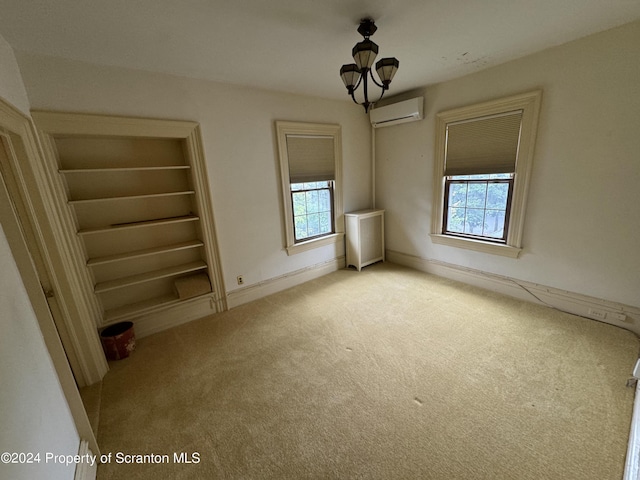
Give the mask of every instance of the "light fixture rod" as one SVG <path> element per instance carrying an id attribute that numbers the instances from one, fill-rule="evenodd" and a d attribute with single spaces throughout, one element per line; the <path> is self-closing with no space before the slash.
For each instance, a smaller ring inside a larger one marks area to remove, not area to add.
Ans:
<path id="1" fill-rule="evenodd" d="M 381 59 L 374 65 L 381 80 L 380 84 L 373 75 L 372 67 L 378 52 L 378 46 L 368 39 L 378 30 L 372 19 L 366 18 L 361 21 L 357 31 L 364 37 L 363 41 L 356 44 L 352 51 L 355 64 L 343 65 L 340 71 L 341 76 L 349 94 L 355 103 L 363 106 L 366 113 L 371 106 L 382 98 L 389 86 L 399 66 L 398 60 L 393 57 Z M 372 82 L 381 89 L 380 95 L 375 102 L 371 102 L 369 98 L 368 77 L 370 77 Z M 356 90 L 362 85 L 363 89 L 363 102 L 358 102 L 355 95 Z M 357 82 L 355 78 L 358 74 Z"/>

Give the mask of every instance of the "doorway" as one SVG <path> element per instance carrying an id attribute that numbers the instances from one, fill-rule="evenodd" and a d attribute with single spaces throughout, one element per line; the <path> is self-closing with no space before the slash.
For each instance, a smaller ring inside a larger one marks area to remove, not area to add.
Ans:
<path id="1" fill-rule="evenodd" d="M 47 235 L 34 212 L 39 200 L 28 193 L 32 178 L 25 174 L 30 164 L 38 160 L 37 144 L 29 119 L 0 99 L 0 222 L 37 321 L 63 393 L 81 440 L 88 442 L 88 446 L 94 453 L 98 453 L 98 446 L 79 393 L 77 371 L 83 382 L 87 377 L 77 350 L 73 348 L 72 332 L 66 329 L 69 345 L 63 346 L 63 330 L 55 322 L 55 315 L 61 315 L 61 308 L 55 297 L 56 287 L 46 263 L 50 260 L 45 249 Z"/>
<path id="2" fill-rule="evenodd" d="M 56 326 L 77 384 L 80 388 L 100 381 L 109 369 L 101 347 L 93 314 L 78 293 L 82 290 L 76 285 L 77 281 L 72 270 L 73 266 L 68 260 L 74 239 L 64 235 L 61 217 L 65 207 L 58 204 L 49 182 L 40 147 L 32 121 L 0 98 L 0 167 L 8 193 L 15 207 L 17 217 L 30 253 L 31 260 L 39 278 L 39 294 L 45 293 Z"/>

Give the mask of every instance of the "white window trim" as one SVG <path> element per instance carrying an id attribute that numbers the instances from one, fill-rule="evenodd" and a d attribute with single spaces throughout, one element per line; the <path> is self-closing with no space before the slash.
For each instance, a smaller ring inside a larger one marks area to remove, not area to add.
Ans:
<path id="1" fill-rule="evenodd" d="M 280 121 L 276 121 L 276 128 L 282 187 L 282 195 L 284 210 L 286 249 L 289 256 L 317 248 L 342 242 L 344 235 L 344 212 L 342 194 L 342 154 L 341 131 L 340 125 Z M 296 243 L 294 230 L 292 202 L 290 192 L 289 164 L 286 140 L 287 135 L 333 136 L 334 142 L 335 176 L 334 185 L 334 218 L 335 232 L 318 238 Z"/>
<path id="2" fill-rule="evenodd" d="M 522 240 L 526 205 L 542 92 L 538 90 L 496 100 L 450 110 L 439 113 L 436 117 L 436 147 L 434 167 L 434 191 L 431 232 L 430 236 L 433 243 L 498 255 L 517 258 L 522 250 Z M 447 235 L 442 230 L 444 200 L 446 132 L 447 124 L 521 109 L 523 111 L 520 141 L 516 163 L 509 229 L 505 245 L 492 242 Z"/>

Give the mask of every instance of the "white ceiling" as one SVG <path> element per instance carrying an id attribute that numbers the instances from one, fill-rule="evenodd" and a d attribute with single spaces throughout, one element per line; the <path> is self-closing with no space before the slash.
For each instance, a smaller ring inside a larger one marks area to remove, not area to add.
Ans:
<path id="1" fill-rule="evenodd" d="M 380 47 L 379 57 L 396 56 L 401 65 L 391 87 L 391 94 L 457 77 L 594 33 L 640 19 L 640 0 L 258 0 L 0 0 L 0 33 L 15 50 L 67 58 L 100 64 L 132 68 L 329 98 L 349 99 L 338 73 L 340 65 L 351 62 L 351 48 L 363 38 L 355 31 L 361 17 L 372 17 L 379 29 L 372 38 Z"/>

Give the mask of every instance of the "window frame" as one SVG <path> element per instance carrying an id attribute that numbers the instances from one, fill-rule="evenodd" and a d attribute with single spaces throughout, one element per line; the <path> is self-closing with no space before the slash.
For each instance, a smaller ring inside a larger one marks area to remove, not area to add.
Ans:
<path id="1" fill-rule="evenodd" d="M 324 246 L 342 243 L 344 235 L 344 211 L 342 193 L 342 151 L 341 126 L 336 124 L 326 124 L 284 121 L 275 121 L 281 181 L 281 189 L 284 217 L 285 248 L 289 256 Z M 288 135 L 297 136 L 328 136 L 333 137 L 335 170 L 332 195 L 333 205 L 332 222 L 333 226 L 332 233 L 296 241 L 295 234 L 291 184 L 289 172 L 289 161 L 287 147 L 287 139 Z"/>
<path id="2" fill-rule="evenodd" d="M 441 112 L 436 115 L 436 143 L 435 147 L 433 203 L 430 239 L 435 244 L 444 245 L 514 258 L 518 257 L 522 250 L 522 241 L 526 206 L 542 93 L 541 89 L 534 91 L 468 106 Z M 443 228 L 445 211 L 445 163 L 447 143 L 447 125 L 451 123 L 476 119 L 492 115 L 504 114 L 516 110 L 522 110 L 521 131 L 514 175 L 509 216 L 509 227 L 504 244 L 479 238 L 465 237 L 444 232 Z"/>

